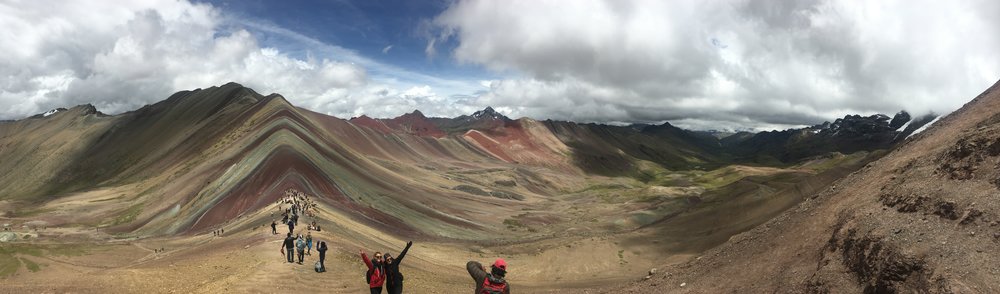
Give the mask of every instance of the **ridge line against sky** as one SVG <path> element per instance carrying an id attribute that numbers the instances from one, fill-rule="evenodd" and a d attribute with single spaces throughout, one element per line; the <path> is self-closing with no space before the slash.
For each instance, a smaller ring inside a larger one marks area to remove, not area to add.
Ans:
<path id="1" fill-rule="evenodd" d="M 507 116 L 605 123 L 657 123 L 665 121 L 688 129 L 767 130 L 814 124 L 852 114 L 894 113 L 904 109 L 916 115 L 928 112 L 947 113 L 965 104 L 1000 77 L 1000 19 L 1000 3 L 993 1 L 889 1 L 867 2 L 829 1 L 576 1 L 571 5 L 558 1 L 294 1 L 290 2 L 153 0 L 123 2 L 109 1 L 14 1 L 0 2 L 0 34 L 12 37 L 0 47 L 0 119 L 18 119 L 59 107 L 91 103 L 106 113 L 119 113 L 161 100 L 177 91 L 208 87 L 234 81 L 264 93 L 278 92 L 297 106 L 344 118 L 356 116 L 393 117 L 418 109 L 430 116 L 454 117 L 492 106 Z"/>

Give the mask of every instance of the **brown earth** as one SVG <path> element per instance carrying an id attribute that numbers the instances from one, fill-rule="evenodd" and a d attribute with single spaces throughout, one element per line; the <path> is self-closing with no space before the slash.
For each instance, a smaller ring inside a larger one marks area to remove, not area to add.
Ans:
<path id="1" fill-rule="evenodd" d="M 684 263 L 660 266 L 656 274 L 649 278 L 606 289 L 607 293 L 859 293 L 995 293 L 1000 291 L 1000 205 L 997 182 L 1000 177 L 1000 156 L 997 140 L 1000 135 L 1000 82 L 975 99 L 888 155 L 868 165 L 777 217 L 751 230 L 734 236 L 726 243 Z"/>

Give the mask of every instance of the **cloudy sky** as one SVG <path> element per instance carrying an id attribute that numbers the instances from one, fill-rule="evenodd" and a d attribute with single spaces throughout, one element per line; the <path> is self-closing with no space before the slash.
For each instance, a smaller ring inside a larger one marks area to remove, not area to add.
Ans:
<path id="1" fill-rule="evenodd" d="M 279 92 L 296 105 L 343 118 L 361 115 L 392 117 L 418 109 L 431 116 L 455 116 L 491 106 L 512 117 L 618 123 L 667 121 L 694 129 L 771 129 L 813 124 L 848 114 L 894 113 L 904 108 L 912 113 L 952 112 L 1000 78 L 1000 1 L 620 1 L 469 0 L 449 1 L 194 1 L 183 0 L 93 1 L 0 0 L 0 119 L 18 119 L 55 108 L 90 103 L 107 113 L 121 113 L 164 99 L 175 91 L 238 82 L 263 93 Z"/>

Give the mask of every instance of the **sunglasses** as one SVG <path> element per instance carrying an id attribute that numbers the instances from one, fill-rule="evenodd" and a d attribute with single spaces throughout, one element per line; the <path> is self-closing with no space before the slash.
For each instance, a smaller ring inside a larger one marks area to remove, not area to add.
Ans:
<path id="1" fill-rule="evenodd" d="M 382 258 L 382 256 L 380 255 L 376 255 L 375 258 Z"/>

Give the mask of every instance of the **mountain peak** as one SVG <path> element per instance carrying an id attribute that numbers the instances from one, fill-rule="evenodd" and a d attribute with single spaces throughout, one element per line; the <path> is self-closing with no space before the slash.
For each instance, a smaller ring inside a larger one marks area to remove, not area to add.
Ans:
<path id="1" fill-rule="evenodd" d="M 233 81 L 231 81 L 219 87 L 226 88 L 234 88 L 232 87 L 241 88 L 247 88 L 243 86 L 243 85 Z"/>
<path id="2" fill-rule="evenodd" d="M 475 119 L 482 119 L 503 120 L 509 120 L 509 118 L 500 113 L 495 110 L 490 106 L 487 106 L 486 108 L 480 111 L 473 113 L 472 117 Z"/>
<path id="3" fill-rule="evenodd" d="M 399 116 L 402 117 L 409 117 L 426 118 L 426 117 L 422 112 L 418 110 L 414 110 L 413 112 L 404 114 L 405 115 Z"/>

